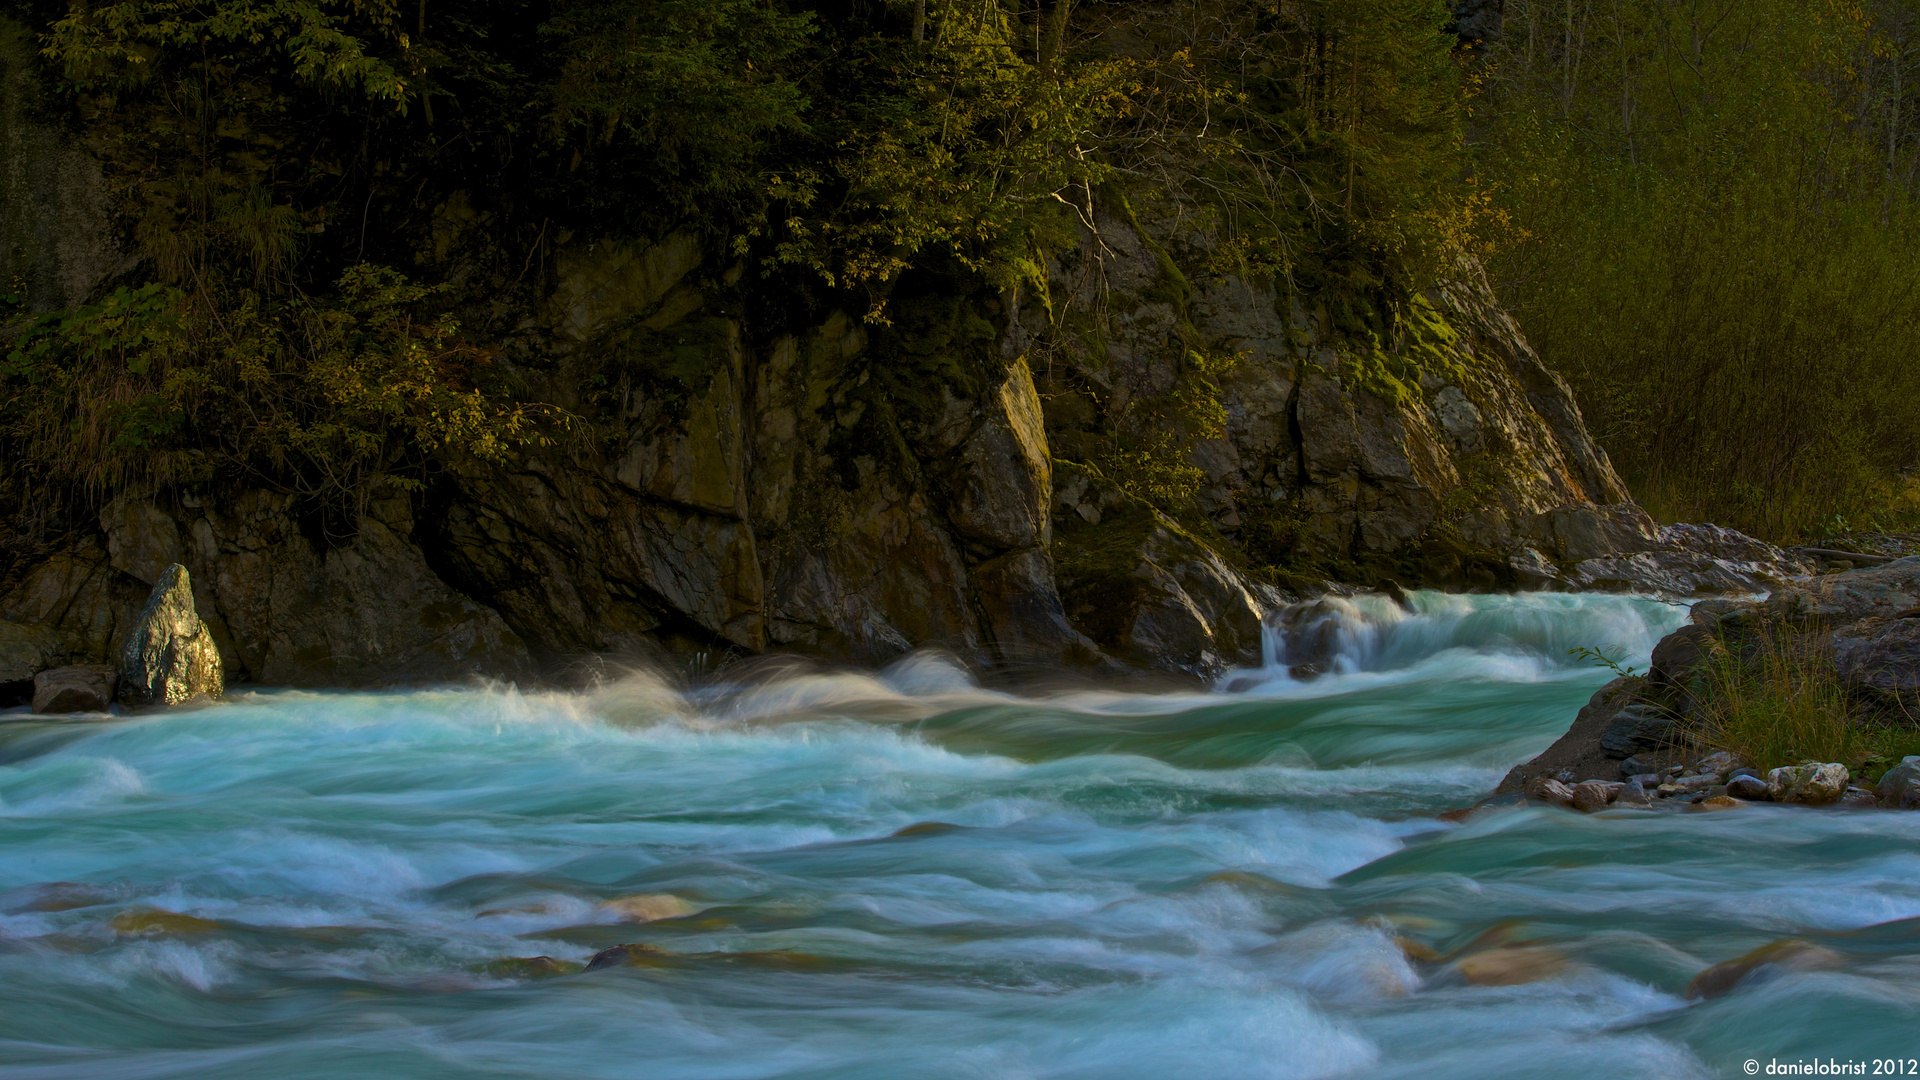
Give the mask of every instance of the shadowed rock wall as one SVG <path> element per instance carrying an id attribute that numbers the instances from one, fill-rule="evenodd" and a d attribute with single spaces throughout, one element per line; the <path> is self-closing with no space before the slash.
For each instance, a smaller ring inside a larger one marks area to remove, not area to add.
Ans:
<path id="1" fill-rule="evenodd" d="M 779 650 L 872 663 L 931 646 L 979 664 L 1119 665 L 1205 673 L 1257 659 L 1264 615 L 1330 579 L 1465 588 L 1542 587 L 1735 591 L 1796 572 L 1776 551 L 1724 530 L 1657 526 L 1638 509 L 1587 432 L 1565 384 L 1542 366 L 1471 266 L 1423 300 L 1396 329 L 1367 328 L 1337 303 L 1220 271 L 1214 239 L 1177 207 L 1158 207 L 1148 230 L 1118 194 L 1097 198 L 1074 247 L 1053 253 L 1019 289 L 991 289 L 960 269 L 916 268 L 896 282 L 884 324 L 830 310 L 802 320 L 750 315 L 779 306 L 692 237 L 559 245 L 541 301 L 476 325 L 513 326 L 494 343 L 536 396 L 586 419 L 583 429 L 506 467 L 445 461 L 423 495 L 376 494 L 350 528 L 322 527 L 287 494 L 259 488 L 116 494 L 81 533 L 0 581 L 0 621 L 19 624 L 39 663 L 113 657 L 163 567 L 182 563 L 232 682 L 351 685 L 559 671 L 590 658 L 671 652 L 716 658 Z M 9 264 L 46 306 L 79 301 L 121 266 L 95 168 L 32 111 L 33 86 L 12 38 L 1 51 Z M 1118 474 L 1127 439 L 1169 424 L 1162 412 L 1199 399 L 1225 417 L 1219 434 L 1162 445 L 1146 457 L 1199 466 L 1190 498 L 1156 504 Z M 480 295 L 492 288 L 458 253 L 486 237 L 487 219 L 461 199 L 438 214 L 434 272 Z M 1202 356 L 1236 358 L 1225 372 L 1196 381 Z"/>

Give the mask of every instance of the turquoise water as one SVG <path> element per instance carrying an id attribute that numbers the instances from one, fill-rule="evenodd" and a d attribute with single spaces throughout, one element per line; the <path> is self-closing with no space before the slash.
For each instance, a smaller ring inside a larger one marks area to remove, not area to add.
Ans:
<path id="1" fill-rule="evenodd" d="M 1744 1058 L 1910 1056 L 1920 1049 L 1920 933 L 1900 921 L 1920 917 L 1920 814 L 1751 808 L 1712 816 L 1505 810 L 1453 825 L 1435 814 L 1470 803 L 1558 735 L 1606 673 L 1568 660 L 1574 645 L 1616 644 L 1641 659 L 1684 612 L 1649 600 L 1557 597 L 1418 597 L 1415 617 L 1379 604 L 1334 612 L 1335 675 L 1296 684 L 1277 667 L 1230 676 L 1215 693 L 1139 694 L 1085 687 L 1021 696 L 982 689 L 954 666 L 923 656 L 874 674 L 766 667 L 688 691 L 641 673 L 586 694 L 528 693 L 485 687 L 379 694 L 258 692 L 193 712 L 55 726 L 10 713 L 0 725 L 0 1077 L 1415 1077 L 1738 1076 Z M 1790 935 L 1822 943 L 1843 961 L 1689 1004 L 1682 990 L 1703 967 Z M 1477 939 L 1527 943 L 1554 963 L 1515 985 L 1478 985 L 1444 962 L 1409 960 L 1396 935 L 1444 957 Z M 655 946 L 643 964 L 546 977 L 495 962 L 538 955 L 575 963 L 622 942 Z"/>

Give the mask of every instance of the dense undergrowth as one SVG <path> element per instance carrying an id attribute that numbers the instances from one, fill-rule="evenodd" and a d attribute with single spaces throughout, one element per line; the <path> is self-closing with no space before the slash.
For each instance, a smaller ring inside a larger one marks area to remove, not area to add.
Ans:
<path id="1" fill-rule="evenodd" d="M 1022 286 L 1047 305 L 1045 263 L 1105 211 L 1127 213 L 1127 190 L 1176 202 L 1216 239 L 1221 265 L 1321 301 L 1360 342 L 1394 337 L 1463 254 L 1488 258 L 1548 363 L 1569 375 L 1602 442 L 1657 514 L 1730 523 L 1776 539 L 1899 525 L 1920 508 L 1908 471 L 1919 456 L 1919 206 L 1908 1 L 1670 0 L 1509 0 L 1502 41 L 1461 47 L 1444 0 L 492 0 L 7 0 L 42 67 L 40 110 L 98 156 L 136 267 L 86 306 L 27 311 L 23 290 L 1 282 L 7 359 L 0 367 L 0 498 L 12 506 L 8 551 L 126 488 L 265 483 L 341 519 L 378 484 L 412 487 L 463 456 L 498 460 L 600 422 L 590 391 L 555 405 L 553 356 L 521 328 L 552 285 L 561 248 L 688 231 L 734 282 L 749 332 L 767 337 L 844 309 L 887 327 L 897 287 L 917 272 L 963 273 L 984 292 Z M 1064 450 L 1172 511 L 1195 489 L 1192 447 L 1220 430 L 1218 382 L 1234 361 L 1194 342 L 1175 391 L 1099 418 L 1098 444 Z M 931 392 L 891 378 L 899 412 Z M 1170 262 L 1163 288 L 1179 297 L 1185 280 Z"/>
<path id="2" fill-rule="evenodd" d="M 1666 520 L 1712 520 L 1776 540 L 1914 527 L 1920 504 L 1910 473 L 1920 461 L 1920 271 L 1920 126 L 1920 9 L 1906 0 L 1701 0 L 1626 0 L 1601 6 L 1580 0 L 1508 0 L 1505 38 L 1494 48 L 1475 110 L 1476 163 L 1524 233 L 1491 260 L 1498 287 L 1547 363 L 1572 381 L 1590 426 L 1643 503 Z"/>
<path id="3" fill-rule="evenodd" d="M 13 308 L 0 390 L 3 495 L 49 521 L 124 488 L 264 483 L 300 493 L 317 507 L 349 507 L 377 484 L 411 485 L 457 456 L 500 457 L 595 421 L 590 392 L 564 410 L 535 399 L 553 359 L 520 329 L 551 286 L 559 249 L 687 231 L 737 281 L 749 332 L 769 336 L 842 308 L 887 327 L 894 288 L 917 270 L 962 271 L 986 291 L 1022 285 L 1044 296 L 1046 254 L 1077 242 L 1100 202 L 1126 187 L 1180 199 L 1208 218 L 1232 267 L 1326 297 L 1383 325 L 1473 246 L 1483 201 L 1457 183 L 1464 69 L 1442 0 L 1184 0 L 1167 3 L 975 0 L 466 0 L 457 5 L 375 0 L 14 0 L 5 7 L 39 49 L 44 120 L 63 125 L 97 154 L 138 266 L 97 303 L 54 313 Z M 1220 425 L 1216 379 L 1233 361 L 1195 350 L 1181 391 L 1136 415 L 1109 418 L 1103 461 L 1150 497 L 1177 504 L 1192 471 L 1186 453 Z"/>

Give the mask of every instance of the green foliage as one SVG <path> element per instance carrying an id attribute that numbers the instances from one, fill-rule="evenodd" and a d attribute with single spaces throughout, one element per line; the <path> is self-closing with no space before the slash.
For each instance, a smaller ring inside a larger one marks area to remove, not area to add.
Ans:
<path id="1" fill-rule="evenodd" d="M 561 145 L 584 155 L 617 145 L 638 155 L 632 167 L 650 174 L 650 187 L 673 199 L 666 212 L 696 216 L 717 200 L 749 221 L 761 220 L 760 200 L 783 198 L 800 207 L 810 202 L 819 175 L 805 165 L 782 175 L 767 173 L 773 144 L 783 135 L 797 135 L 805 130 L 808 98 L 787 69 L 811 40 L 815 19 L 808 13 L 792 14 L 758 0 L 576 0 L 561 4 L 540 31 L 562 60 L 551 88 L 551 123 Z"/>
<path id="2" fill-rule="evenodd" d="M 1221 257 L 1231 268 L 1258 276 L 1279 276 L 1312 295 L 1339 295 L 1385 310 L 1447 276 L 1474 233 L 1472 192 L 1458 183 L 1464 85 L 1442 0 L 1291 0 L 1281 3 L 1192 2 L 1160 16 L 1142 15 L 1135 33 L 1168 45 L 1144 71 L 1131 125 L 1111 140 L 1117 160 L 1194 203 L 1214 209 L 1224 234 Z"/>
<path id="3" fill-rule="evenodd" d="M 1481 164 L 1530 241 L 1511 246 L 1491 263 L 1502 291 L 1545 361 L 1573 383 L 1589 423 L 1642 501 L 1667 519 L 1710 519 L 1783 541 L 1804 537 L 1837 512 L 1884 529 L 1902 524 L 1889 510 L 1902 473 L 1920 464 L 1920 365 L 1920 270 L 1910 257 L 1920 238 L 1909 70 L 1920 54 L 1903 42 L 1914 22 L 1899 4 L 1879 4 L 1880 14 L 1812 0 L 1748 0 L 1691 6 L 1639 0 L 1590 9 L 1558 0 L 1512 0 L 1485 100 Z"/>
<path id="4" fill-rule="evenodd" d="M 1569 650 L 1568 654 L 1576 659 L 1589 662 L 1608 669 L 1619 677 L 1635 677 L 1636 669 L 1624 666 L 1619 662 L 1626 651 L 1619 647 L 1589 647 L 1583 646 Z"/>
<path id="5" fill-rule="evenodd" d="M 322 88 L 355 90 L 377 100 L 403 105 L 410 87 L 397 63 L 369 51 L 377 43 L 389 44 L 403 53 L 411 46 L 400 27 L 400 9 L 395 0 L 215 0 L 211 3 L 192 3 L 181 0 L 123 0 L 117 3 L 76 3 L 47 33 L 46 55 L 61 66 L 76 89 L 131 89 L 143 86 L 180 53 L 198 57 L 203 65 L 237 64 L 259 57 L 285 64 L 296 78 Z"/>
<path id="6" fill-rule="evenodd" d="M 548 420 L 564 425 L 568 418 L 546 407 L 518 404 L 493 385 L 490 354 L 460 340 L 451 317 L 419 320 L 416 308 L 435 290 L 411 284 L 391 269 L 360 265 L 346 271 L 329 301 L 277 301 L 246 293 L 218 310 L 196 302 L 186 292 L 156 283 L 114 291 L 96 305 L 15 320 L 13 345 L 0 368 L 0 434 L 10 469 L 32 472 L 36 481 L 103 493 L 131 486 L 201 485 L 245 478 L 278 484 L 319 500 L 345 504 L 364 497 L 374 481 L 415 488 L 417 467 L 428 455 L 504 460 L 518 447 L 547 440 Z"/>
<path id="7" fill-rule="evenodd" d="M 239 476 L 335 498 L 455 454 L 497 459 L 540 437 L 536 419 L 562 413 L 521 396 L 556 359 L 519 337 L 521 372 L 463 340 L 448 310 L 480 341 L 515 335 L 550 286 L 556 248 L 692 231 L 711 255 L 701 274 L 757 276 L 749 334 L 779 333 L 830 308 L 863 311 L 873 324 L 926 306 L 905 282 L 931 272 L 955 295 L 985 296 L 1016 287 L 1045 294 L 1048 254 L 1100 239 L 1115 181 L 1164 189 L 1163 207 L 1217 236 L 1233 269 L 1337 296 L 1376 334 L 1400 384 L 1426 357 L 1410 300 L 1474 249 L 1480 204 L 1459 182 L 1463 80 L 1443 0 L 1179 0 L 1166 4 L 916 0 L 829 4 L 799 0 L 464 0 L 460 4 L 364 0 L 78 0 L 36 26 L 74 122 L 99 152 L 141 266 L 100 304 L 17 323 L 4 420 L 15 467 L 93 490 Z M 1159 251 L 1164 298 L 1180 312 L 1178 383 L 1111 418 L 1109 469 L 1132 490 L 1171 511 L 1189 503 L 1202 480 L 1191 450 L 1225 431 L 1220 382 L 1228 364 L 1184 319 L 1191 287 L 1174 259 Z M 932 339 L 917 325 L 874 346 L 904 360 L 872 381 L 872 425 L 983 378 L 993 324 L 974 316 L 960 345 L 912 351 Z M 621 327 L 591 385 L 642 377 L 650 394 L 691 394 L 703 371 L 683 328 Z M 1098 336 L 1098 318 L 1060 310 L 1058 320 Z"/>

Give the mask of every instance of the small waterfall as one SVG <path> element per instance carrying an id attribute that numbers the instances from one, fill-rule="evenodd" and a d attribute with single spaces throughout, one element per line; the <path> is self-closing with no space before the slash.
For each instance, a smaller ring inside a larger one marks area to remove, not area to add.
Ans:
<path id="1" fill-rule="evenodd" d="M 1407 612 L 1389 597 L 1371 594 L 1354 597 L 1325 597 L 1284 607 L 1263 623 L 1263 653 L 1268 668 L 1284 670 L 1290 678 L 1304 679 L 1326 674 L 1349 674 L 1373 668 L 1389 635 L 1408 618 Z"/>
<path id="2" fill-rule="evenodd" d="M 1263 625 L 1262 666 L 1256 671 L 1235 673 L 1226 686 L 1242 690 L 1261 683 L 1300 683 L 1320 678 L 1409 668 L 1453 654 L 1522 659 L 1548 672 L 1573 666 L 1570 651 L 1583 646 L 1616 650 L 1630 657 L 1645 657 L 1663 633 L 1678 621 L 1679 611 L 1645 599 L 1596 594 L 1459 595 L 1424 591 L 1406 594 L 1404 602 L 1383 594 L 1324 597 L 1291 605 L 1270 614 Z"/>

